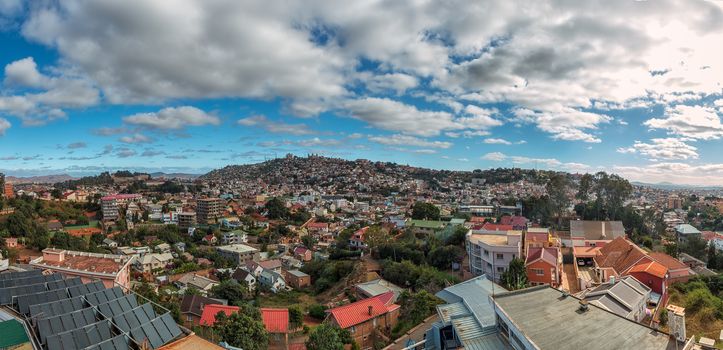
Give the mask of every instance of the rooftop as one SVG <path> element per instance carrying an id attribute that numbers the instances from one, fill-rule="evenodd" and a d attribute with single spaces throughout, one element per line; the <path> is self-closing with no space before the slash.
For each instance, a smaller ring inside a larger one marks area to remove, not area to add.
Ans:
<path id="1" fill-rule="evenodd" d="M 465 305 L 483 327 L 491 326 L 495 324 L 495 318 L 493 309 L 488 297 L 493 294 L 507 292 L 507 290 L 491 281 L 483 275 L 446 288 L 435 295 L 448 303 L 461 303 Z"/>
<path id="2" fill-rule="evenodd" d="M 290 330 L 288 329 L 289 323 L 289 313 L 288 309 L 261 308 L 260 310 L 263 322 L 266 329 L 269 333 L 286 333 Z"/>
<path id="3" fill-rule="evenodd" d="M 119 272 L 129 259 L 127 256 L 99 254 L 82 252 L 70 251 L 48 248 L 43 250 L 44 256 L 35 260 L 31 261 L 31 265 L 42 267 L 53 267 L 78 271 L 109 274 L 115 274 Z M 46 253 L 54 255 L 57 254 L 62 254 L 65 256 L 61 259 L 49 259 Z"/>
<path id="4" fill-rule="evenodd" d="M 363 299 L 356 302 L 334 308 L 329 310 L 330 316 L 331 317 L 336 320 L 337 324 L 344 329 L 360 324 L 371 319 L 387 313 L 399 307 L 400 306 L 394 304 L 388 305 L 383 301 L 390 299 L 388 295 L 383 294 L 378 296 L 366 299 Z"/>
<path id="5" fill-rule="evenodd" d="M 563 292 L 547 286 L 540 286 L 498 295 L 493 298 L 499 313 L 509 318 L 528 340 L 541 349 L 585 349 L 590 350 L 635 349 L 676 349 L 676 343 L 669 335 L 624 318 L 591 304 L 586 311 L 580 311 L 579 299 L 571 296 L 564 296 Z"/>
<path id="6" fill-rule="evenodd" d="M 598 286 L 591 290 L 583 298 L 601 307 L 622 317 L 629 317 L 636 311 L 635 306 L 646 302 L 652 289 L 631 276 L 626 276 L 621 278 L 613 283 L 605 283 Z"/>
<path id="7" fill-rule="evenodd" d="M 572 220 L 570 223 L 570 229 L 571 237 L 581 237 L 588 240 L 611 240 L 618 237 L 625 237 L 625 231 L 621 221 L 598 221 Z"/>
<path id="8" fill-rule="evenodd" d="M 255 248 L 247 245 L 241 244 L 231 244 L 233 245 L 218 246 L 217 249 L 236 253 L 241 253 L 258 252 L 258 249 Z"/>
<path id="9" fill-rule="evenodd" d="M 504 246 L 508 245 L 508 239 L 506 235 L 494 234 L 471 234 L 469 237 L 470 241 L 476 243 L 481 242 L 490 245 Z"/>
<path id="10" fill-rule="evenodd" d="M 227 316 L 239 311 L 239 306 L 231 306 L 211 304 L 212 305 L 205 305 L 201 317 L 199 324 L 206 326 L 213 326 L 216 321 L 216 315 L 221 312 L 222 312 Z"/>

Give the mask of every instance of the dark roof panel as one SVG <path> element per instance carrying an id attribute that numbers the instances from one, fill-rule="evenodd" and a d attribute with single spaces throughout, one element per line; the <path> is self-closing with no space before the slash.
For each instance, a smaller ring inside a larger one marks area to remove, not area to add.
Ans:
<path id="1" fill-rule="evenodd" d="M 85 326 L 85 327 L 72 330 L 50 336 L 47 339 L 47 350 L 60 350 L 81 349 L 92 346 L 112 337 L 111 326 L 109 320 L 104 320 Z"/>
<path id="2" fill-rule="evenodd" d="M 131 336 L 137 343 L 142 343 L 147 339 L 152 348 L 155 349 L 169 342 L 182 334 L 182 332 L 169 313 L 166 313 L 161 316 L 156 318 L 150 322 L 140 326 L 130 331 Z"/>
<path id="3" fill-rule="evenodd" d="M 32 305 L 42 304 L 59 300 L 68 299 L 67 289 L 55 289 L 57 290 L 46 291 L 38 293 L 29 294 L 23 295 L 16 297 L 17 310 L 23 314 L 28 314 L 30 311 L 29 307 Z"/>
<path id="4" fill-rule="evenodd" d="M 57 280 L 48 282 L 47 285 L 49 290 L 68 288 L 80 285 L 82 285 L 82 281 L 81 278 L 77 277 L 76 278 L 62 279 Z"/>
<path id="5" fill-rule="evenodd" d="M 11 305 L 13 302 L 13 297 L 21 295 L 36 293 L 42 292 L 47 290 L 46 283 L 38 283 L 35 284 L 5 288 L 0 289 L 0 304 L 5 305 Z"/>
<path id="6" fill-rule="evenodd" d="M 130 349 L 130 342 L 129 338 L 125 335 L 119 335 L 99 343 L 86 348 L 83 350 L 123 350 Z"/>
<path id="7" fill-rule="evenodd" d="M 81 328 L 96 322 L 97 320 L 94 310 L 91 308 L 87 308 L 53 317 L 38 319 L 37 323 L 38 327 L 38 332 L 40 339 L 43 344 L 46 342 L 47 337 L 74 329 Z"/>
<path id="8" fill-rule="evenodd" d="M 123 297 L 124 293 L 120 287 L 116 287 L 109 289 L 105 289 L 101 291 L 84 295 L 85 299 L 92 305 L 97 305 L 109 302 L 109 301 Z"/>
<path id="9" fill-rule="evenodd" d="M 13 272 L 0 274 L 0 280 L 15 279 L 25 278 L 27 277 L 43 275 L 41 270 L 28 270 L 30 271 Z"/>
<path id="10" fill-rule="evenodd" d="M 127 332 L 149 322 L 157 317 L 157 315 L 153 309 L 152 305 L 149 302 L 138 307 L 113 317 L 113 323 L 119 327 L 122 331 Z"/>
<path id="11" fill-rule="evenodd" d="M 129 294 L 102 304 L 98 304 L 97 306 L 100 313 L 107 318 L 111 318 L 116 315 L 119 315 L 138 306 L 137 300 L 135 296 L 131 294 Z"/>
<path id="12" fill-rule="evenodd" d="M 47 282 L 56 281 L 62 279 L 62 276 L 58 274 L 52 274 L 50 275 L 40 275 L 20 278 L 0 280 L 0 288 L 4 288 L 34 284 L 38 284 Z"/>
<path id="13" fill-rule="evenodd" d="M 63 314 L 66 314 L 86 307 L 84 301 L 79 297 L 35 305 L 30 305 L 30 317 L 41 317 L 45 318 Z"/>
<path id="14" fill-rule="evenodd" d="M 91 283 L 78 285 L 73 287 L 69 288 L 69 294 L 73 297 L 94 293 L 101 291 L 106 289 L 102 281 L 96 281 Z"/>

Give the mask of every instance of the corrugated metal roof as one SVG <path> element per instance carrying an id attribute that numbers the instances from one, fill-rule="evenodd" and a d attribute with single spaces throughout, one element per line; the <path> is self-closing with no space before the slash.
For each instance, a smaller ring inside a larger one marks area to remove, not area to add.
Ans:
<path id="1" fill-rule="evenodd" d="M 488 297 L 493 293 L 499 294 L 507 291 L 507 290 L 487 279 L 485 275 L 480 276 L 447 288 L 435 295 L 449 303 L 463 302 L 480 323 L 482 327 L 486 327 L 495 325 L 495 314 Z"/>
<path id="2" fill-rule="evenodd" d="M 440 318 L 445 324 L 449 324 L 452 318 L 464 315 L 471 315 L 469 309 L 461 302 L 456 302 L 458 303 L 446 304 L 437 306 L 437 310 Z"/>
<path id="3" fill-rule="evenodd" d="M 504 340 L 500 336 L 497 332 L 496 332 L 486 335 L 463 341 L 462 342 L 465 350 L 512 350 L 513 348 Z"/>

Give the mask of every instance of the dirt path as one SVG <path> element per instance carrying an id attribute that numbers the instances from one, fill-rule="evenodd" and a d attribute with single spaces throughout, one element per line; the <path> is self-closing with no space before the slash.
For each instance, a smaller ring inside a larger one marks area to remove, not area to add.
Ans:
<path id="1" fill-rule="evenodd" d="M 580 291 L 578 282 L 575 273 L 574 269 L 574 265 L 570 264 L 563 264 L 563 268 L 562 289 L 566 290 L 572 294 L 578 293 Z"/>

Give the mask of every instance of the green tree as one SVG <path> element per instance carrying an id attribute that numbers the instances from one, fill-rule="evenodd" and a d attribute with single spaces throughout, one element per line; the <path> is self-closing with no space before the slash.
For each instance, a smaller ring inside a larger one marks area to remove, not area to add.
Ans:
<path id="1" fill-rule="evenodd" d="M 461 262 L 465 255 L 465 250 L 458 246 L 442 246 L 436 248 L 429 252 L 427 259 L 428 259 L 429 264 L 440 269 L 450 269 L 452 264 Z"/>
<path id="2" fill-rule="evenodd" d="M 665 245 L 665 253 L 675 258 L 678 258 L 678 245 L 674 243 L 669 243 Z"/>
<path id="3" fill-rule="evenodd" d="M 309 335 L 309 337 L 305 343 L 307 350 L 343 350 L 345 344 L 352 344 L 353 342 L 350 332 L 325 323 L 323 323 L 312 331 Z"/>
<path id="4" fill-rule="evenodd" d="M 713 242 L 714 241 L 711 241 L 708 246 L 707 263 L 707 267 L 711 269 L 717 269 L 719 262 L 718 263 L 719 258 L 717 254 L 716 248 Z"/>
<path id="5" fill-rule="evenodd" d="M 293 306 L 288 308 L 289 314 L 289 322 L 292 329 L 296 329 L 302 326 L 303 324 L 303 313 L 301 309 L 297 306 Z"/>
<path id="6" fill-rule="evenodd" d="M 223 281 L 218 285 L 214 286 L 211 290 L 211 294 L 215 297 L 220 299 L 224 299 L 228 300 L 230 305 L 238 305 L 242 304 L 248 293 L 247 289 L 236 281 L 231 279 Z"/>
<path id="7" fill-rule="evenodd" d="M 578 191 L 576 195 L 576 198 L 581 201 L 586 202 L 589 200 L 590 192 L 592 189 L 594 184 L 593 175 L 585 173 L 580 179 L 578 187 Z"/>
<path id="8" fill-rule="evenodd" d="M 326 317 L 326 309 L 323 305 L 319 304 L 314 304 L 309 307 L 309 314 L 310 316 L 319 320 L 324 320 Z"/>
<path id="9" fill-rule="evenodd" d="M 550 205 L 554 213 L 558 219 L 558 223 L 565 210 L 570 204 L 570 199 L 568 195 L 568 190 L 570 186 L 569 180 L 565 174 L 557 173 L 547 181 L 546 188 Z"/>
<path id="10" fill-rule="evenodd" d="M 224 312 L 220 312 L 216 317 L 216 321 L 213 328 L 214 332 L 218 334 L 222 340 L 234 347 L 239 347 L 245 350 L 257 350 L 266 349 L 268 344 L 268 334 L 262 321 L 258 309 L 243 304 L 242 310 L 227 317 Z"/>
<path id="11" fill-rule="evenodd" d="M 507 271 L 503 272 L 500 279 L 504 287 L 510 290 L 515 290 L 525 288 L 527 285 L 527 275 L 523 259 L 515 258 L 510 261 Z"/>
<path id="12" fill-rule="evenodd" d="M 274 197 L 267 201 L 265 208 L 268 213 L 267 216 L 271 219 L 285 219 L 289 217 L 289 210 L 281 199 Z"/>
<path id="13" fill-rule="evenodd" d="M 422 202 L 415 202 L 412 208 L 412 219 L 435 220 L 439 220 L 440 216 L 440 209 L 434 205 L 430 203 Z"/>

